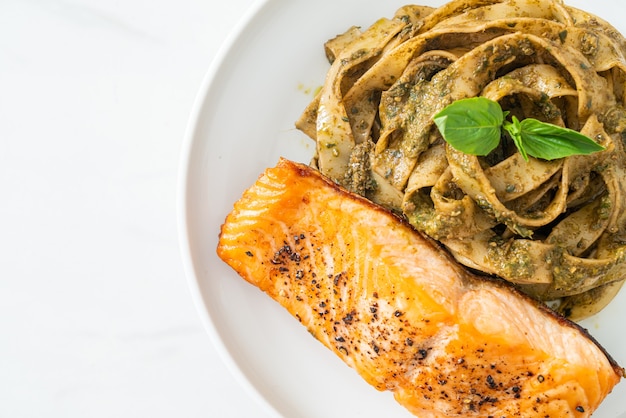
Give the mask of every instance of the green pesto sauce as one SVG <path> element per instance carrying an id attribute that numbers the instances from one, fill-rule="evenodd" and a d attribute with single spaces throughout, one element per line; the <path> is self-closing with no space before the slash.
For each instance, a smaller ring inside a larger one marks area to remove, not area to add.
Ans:
<path id="1" fill-rule="evenodd" d="M 521 240 L 505 241 L 498 237 L 489 243 L 489 248 L 487 254 L 494 267 L 505 277 L 522 281 L 526 281 L 531 280 L 535 272 L 535 265 L 534 260 L 530 252 L 530 246 L 528 241 Z"/>

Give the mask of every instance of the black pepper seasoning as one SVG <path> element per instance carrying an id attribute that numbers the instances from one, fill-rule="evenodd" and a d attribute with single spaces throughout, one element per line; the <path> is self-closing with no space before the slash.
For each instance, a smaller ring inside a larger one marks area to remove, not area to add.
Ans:
<path id="1" fill-rule="evenodd" d="M 342 319 L 344 323 L 349 324 L 351 324 L 353 321 L 355 312 L 351 312 L 347 314 L 342 318 Z"/>

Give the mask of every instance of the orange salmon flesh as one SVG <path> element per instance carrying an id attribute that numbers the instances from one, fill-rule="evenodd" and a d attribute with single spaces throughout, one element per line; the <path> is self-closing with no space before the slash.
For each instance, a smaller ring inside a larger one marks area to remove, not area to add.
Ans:
<path id="1" fill-rule="evenodd" d="M 308 166 L 281 159 L 274 168 L 267 169 L 235 205 L 221 229 L 217 254 L 245 280 L 257 287 L 283 306 L 321 342 L 377 389 L 391 391 L 398 402 L 418 417 L 588 417 L 595 410 L 624 374 L 624 370 L 581 328 L 499 281 L 478 277 L 461 268 L 449 255 L 397 216 L 361 197 L 346 191 Z"/>

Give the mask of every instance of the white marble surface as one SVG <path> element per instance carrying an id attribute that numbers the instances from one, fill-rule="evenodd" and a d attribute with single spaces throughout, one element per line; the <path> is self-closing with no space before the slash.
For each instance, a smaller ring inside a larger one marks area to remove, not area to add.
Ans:
<path id="1" fill-rule="evenodd" d="M 195 0 L 0 0 L 0 285 L 0 417 L 260 417 L 263 413 L 228 372 L 204 331 L 189 294 L 179 253 L 176 219 L 176 191 L 180 149 L 189 112 L 202 79 L 217 50 L 252 0 L 205 1 Z"/>

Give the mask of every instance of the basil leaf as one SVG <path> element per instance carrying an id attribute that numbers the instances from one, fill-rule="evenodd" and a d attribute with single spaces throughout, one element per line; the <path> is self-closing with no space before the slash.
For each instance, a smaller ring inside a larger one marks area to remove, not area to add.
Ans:
<path id="1" fill-rule="evenodd" d="M 531 118 L 524 119 L 521 123 L 514 115 L 510 122 L 505 119 L 510 112 L 503 112 L 498 102 L 482 97 L 474 97 L 455 101 L 436 114 L 433 119 L 445 140 L 454 148 L 467 154 L 483 156 L 488 154 L 498 146 L 501 138 L 502 130 L 508 133 L 524 159 L 528 162 L 528 156 L 550 160 L 576 155 L 584 155 L 603 150 L 602 146 L 586 136 L 574 130 L 547 123 Z"/>
<path id="2" fill-rule="evenodd" d="M 547 160 L 551 160 L 566 157 L 573 155 L 585 155 L 606 149 L 588 137 L 574 130 L 542 122 L 533 118 L 528 118 L 521 121 L 521 140 L 522 148 L 531 156 Z"/>
<path id="3" fill-rule="evenodd" d="M 499 145 L 501 133 L 501 128 L 504 121 L 504 115 L 500 105 L 496 102 L 483 97 L 475 97 L 455 101 L 436 114 L 433 120 L 444 138 L 452 147 L 461 152 L 474 155 L 487 155 Z"/>
<path id="4" fill-rule="evenodd" d="M 523 157 L 525 161 L 528 161 L 528 155 L 524 146 L 522 132 L 522 127 L 520 122 L 518 118 L 512 115 L 512 122 L 504 121 L 503 125 L 503 129 L 508 132 L 518 150 Z"/>

